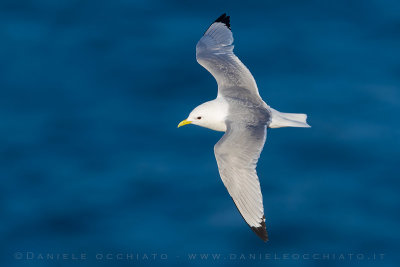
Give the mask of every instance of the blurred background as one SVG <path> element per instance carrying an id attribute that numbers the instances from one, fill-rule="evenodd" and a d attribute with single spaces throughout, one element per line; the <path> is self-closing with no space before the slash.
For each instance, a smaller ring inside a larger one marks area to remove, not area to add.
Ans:
<path id="1" fill-rule="evenodd" d="M 0 8 L 0 266 L 89 266 L 242 264 L 248 266 L 279 265 L 328 266 L 361 264 L 365 266 L 398 266 L 400 207 L 399 185 L 400 145 L 400 2 L 392 0 L 278 1 L 216 1 L 97 0 L 45 0 L 27 1 L 1 0 Z M 258 167 L 270 240 L 264 244 L 246 225 L 219 178 L 212 147 L 223 134 L 194 126 L 175 128 L 200 103 L 215 98 L 217 91 L 215 80 L 195 60 L 195 45 L 210 24 L 225 11 L 230 17 L 235 40 L 235 52 L 253 73 L 263 99 L 271 106 L 283 112 L 308 113 L 311 129 L 287 128 L 270 130 Z M 296 259 L 294 254 L 364 254 L 364 259 Z M 189 253 L 223 253 L 220 260 L 187 259 Z M 282 253 L 289 253 L 289 259 L 250 260 L 248 254 L 274 254 L 282 258 Z M 68 259 L 41 260 L 39 255 L 65 253 Z M 134 254 L 134 260 L 116 260 L 116 253 Z M 96 259 L 96 255 L 113 254 L 112 260 Z M 82 253 L 87 253 L 86 260 L 71 260 Z M 167 254 L 168 260 L 162 260 L 160 254 Z M 247 258 L 238 260 L 242 253 Z M 375 252 L 377 260 L 370 259 Z"/>

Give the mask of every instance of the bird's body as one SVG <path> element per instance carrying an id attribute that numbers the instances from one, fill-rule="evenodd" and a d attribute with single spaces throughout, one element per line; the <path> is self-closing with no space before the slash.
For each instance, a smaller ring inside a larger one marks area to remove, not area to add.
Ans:
<path id="1" fill-rule="evenodd" d="M 261 190 L 256 171 L 257 162 L 265 142 L 268 128 L 291 127 L 310 127 L 306 122 L 306 114 L 282 113 L 268 106 L 259 95 L 256 83 L 250 72 L 246 67 L 233 53 L 233 37 L 230 28 L 229 16 L 222 14 L 209 28 L 196 46 L 196 60 L 213 75 L 218 84 L 218 94 L 216 99 L 209 101 L 198 106 L 190 113 L 188 118 L 180 123 L 178 127 L 187 124 L 193 124 L 214 130 L 226 132 L 215 146 L 214 150 L 221 178 L 229 193 L 244 219 L 257 235 L 265 241 L 268 240 L 265 221 Z"/>

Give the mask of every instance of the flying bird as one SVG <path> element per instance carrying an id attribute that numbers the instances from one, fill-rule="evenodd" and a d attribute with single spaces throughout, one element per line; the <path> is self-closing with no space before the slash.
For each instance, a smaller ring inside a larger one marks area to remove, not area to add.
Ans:
<path id="1" fill-rule="evenodd" d="M 256 170 L 256 166 L 265 142 L 268 128 L 293 127 L 311 127 L 306 123 L 307 114 L 283 113 L 272 108 L 264 102 L 259 94 L 257 85 L 252 75 L 248 69 L 233 52 L 233 37 L 230 24 L 230 17 L 223 13 L 209 28 L 196 45 L 196 58 L 199 64 L 211 73 L 218 85 L 218 93 L 216 99 L 204 103 L 198 106 L 189 114 L 188 118 L 179 123 L 178 128 L 184 125 L 192 124 L 218 131 L 226 132 L 214 147 L 214 151 L 220 175 L 223 182 L 243 218 L 255 233 L 264 241 L 268 241 L 264 212 L 262 195 L 259 181 Z"/>

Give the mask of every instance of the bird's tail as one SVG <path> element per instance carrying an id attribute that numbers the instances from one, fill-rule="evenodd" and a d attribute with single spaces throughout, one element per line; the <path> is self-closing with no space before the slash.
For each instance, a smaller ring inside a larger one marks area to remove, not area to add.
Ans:
<path id="1" fill-rule="evenodd" d="M 268 128 L 292 127 L 303 127 L 307 128 L 312 127 L 307 123 L 306 118 L 307 120 L 307 115 L 305 114 L 291 113 L 283 113 L 276 110 L 272 108 L 270 108 L 271 112 L 271 121 Z"/>

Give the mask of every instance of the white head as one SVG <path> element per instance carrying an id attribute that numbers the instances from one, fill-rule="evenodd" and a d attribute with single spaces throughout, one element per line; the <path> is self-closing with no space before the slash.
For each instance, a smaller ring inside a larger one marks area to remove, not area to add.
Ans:
<path id="1" fill-rule="evenodd" d="M 212 101 L 206 102 L 198 106 L 190 113 L 188 118 L 179 123 L 178 128 L 184 125 L 188 124 L 192 124 L 211 129 L 217 131 L 226 131 L 226 126 L 225 122 L 226 116 L 228 112 L 228 108 L 227 104 L 223 101 L 217 99 Z"/>

